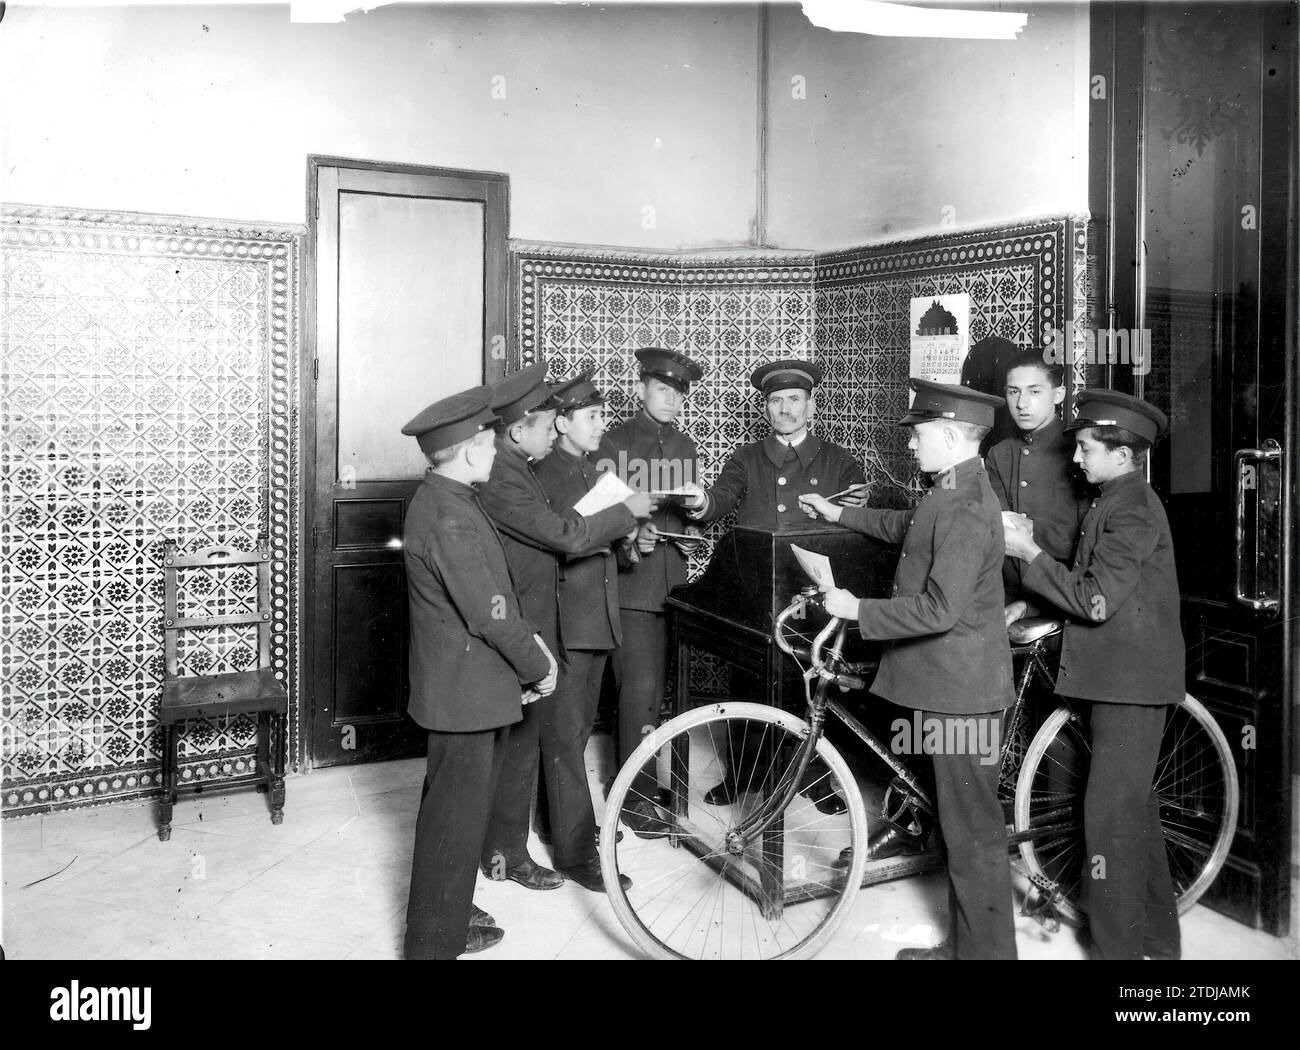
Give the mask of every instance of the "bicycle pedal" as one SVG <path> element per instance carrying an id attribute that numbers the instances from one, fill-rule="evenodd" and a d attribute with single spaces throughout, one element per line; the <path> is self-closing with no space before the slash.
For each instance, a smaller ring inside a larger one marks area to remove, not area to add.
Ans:
<path id="1" fill-rule="evenodd" d="M 1055 905 L 1060 898 L 1060 891 L 1055 885 L 1047 886 L 1042 885 L 1038 878 L 1031 876 L 1031 884 L 1022 906 L 1020 915 L 1034 919 L 1048 934 L 1054 934 L 1060 931 L 1061 921 Z"/>

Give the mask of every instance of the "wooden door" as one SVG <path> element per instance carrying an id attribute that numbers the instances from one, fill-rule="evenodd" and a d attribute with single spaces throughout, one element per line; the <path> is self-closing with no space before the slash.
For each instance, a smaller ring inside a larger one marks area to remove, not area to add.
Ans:
<path id="1" fill-rule="evenodd" d="M 304 428 L 305 468 L 304 502 L 306 590 L 304 685 L 308 688 L 304 733 L 313 767 L 369 761 L 419 753 L 426 735 L 406 717 L 408 623 L 402 548 L 404 512 L 427 467 L 415 441 L 399 431 L 424 406 L 451 393 L 497 378 L 503 372 L 506 325 L 508 181 L 505 175 L 375 164 L 314 156 L 309 161 L 308 325 L 304 374 L 313 380 Z"/>
<path id="2" fill-rule="evenodd" d="M 1105 83 L 1105 98 L 1093 100 L 1091 200 L 1102 245 L 1097 327 L 1147 333 L 1148 355 L 1104 364 L 1104 384 L 1144 396 L 1170 416 L 1172 434 L 1151 455 L 1151 481 L 1166 503 L 1176 549 L 1187 655 L 1188 689 L 1213 712 L 1234 751 L 1241 784 L 1239 828 L 1229 860 L 1204 902 L 1278 935 L 1288 926 L 1295 676 L 1296 261 L 1297 22 L 1295 4 L 1093 6 L 1093 84 Z"/>

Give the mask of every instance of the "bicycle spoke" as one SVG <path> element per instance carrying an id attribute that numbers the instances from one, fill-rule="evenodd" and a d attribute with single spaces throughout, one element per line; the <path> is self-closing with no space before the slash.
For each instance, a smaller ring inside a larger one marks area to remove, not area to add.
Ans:
<path id="1" fill-rule="evenodd" d="M 837 754 L 803 784 L 795 783 L 805 739 L 789 716 L 747 705 L 721 705 L 682 716 L 685 727 L 662 738 L 657 754 L 621 771 L 606 806 L 636 823 L 631 808 L 663 816 L 664 828 L 611 845 L 603 859 L 633 880 L 630 888 L 609 895 L 619 920 L 646 950 L 695 958 L 771 958 L 808 953 L 844 918 L 855 887 L 836 863 L 844 845 L 865 849 L 864 815 L 850 774 Z M 798 788 L 819 798 L 832 788 L 854 799 L 849 815 L 822 814 Z M 729 772 L 735 796 L 730 804 L 708 805 L 702 796 Z M 655 773 L 655 790 L 641 777 L 648 771 Z M 714 777 L 720 763 L 729 763 L 722 777 Z M 662 786 L 672 799 L 660 802 Z"/>

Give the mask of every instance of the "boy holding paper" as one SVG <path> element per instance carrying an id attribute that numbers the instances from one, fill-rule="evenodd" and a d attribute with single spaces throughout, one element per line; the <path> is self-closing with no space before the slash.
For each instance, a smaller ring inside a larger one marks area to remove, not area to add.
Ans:
<path id="1" fill-rule="evenodd" d="M 989 484 L 978 448 L 1003 400 L 966 388 L 913 379 L 914 403 L 899 423 L 912 429 L 910 445 L 920 470 L 934 475 L 934 485 L 911 511 L 838 507 L 818 495 L 799 495 L 800 503 L 820 516 L 902 547 L 891 598 L 860 598 L 841 588 L 826 588 L 825 608 L 831 615 L 857 622 L 863 638 L 885 641 L 872 692 L 900 706 L 915 709 L 944 727 L 943 740 L 955 741 L 951 750 L 933 754 L 938 818 L 945 845 L 949 880 L 951 940 L 934 948 L 901 950 L 901 959 L 1012 959 L 1016 957 L 1011 888 L 1003 814 L 997 796 L 998 762 L 968 744 L 979 720 L 989 720 L 991 731 L 973 736 L 1000 740 L 1002 715 L 1012 700 L 1011 661 L 1006 639 L 1002 569 L 1005 549 L 1000 505 Z"/>
<path id="2" fill-rule="evenodd" d="M 559 619 L 563 650 L 556 693 L 543 713 L 551 737 L 561 744 L 555 755 L 543 757 L 555 865 L 561 875 L 594 892 L 604 892 L 595 838 L 596 826 L 583 753 L 593 725 L 608 656 L 621 642 L 615 555 L 607 547 L 593 552 L 561 556 L 559 578 Z M 547 407 L 555 409 L 558 439 L 551 454 L 537 465 L 536 476 L 554 512 L 568 517 L 580 514 L 578 506 L 596 485 L 623 487 L 615 475 L 600 475 L 590 455 L 598 450 L 605 431 L 603 395 L 591 381 L 591 369 L 553 388 Z"/>
<path id="3" fill-rule="evenodd" d="M 490 405 L 501 421 L 497 428 L 496 454 L 488 482 L 480 488 L 480 502 L 500 535 L 512 581 L 522 609 L 557 658 L 563 658 L 564 643 L 559 624 L 558 599 L 560 558 L 604 550 L 611 542 L 636 531 L 636 519 L 649 517 L 651 502 L 645 495 L 633 495 L 588 516 L 560 515 L 552 509 L 534 471 L 551 454 L 556 437 L 550 387 L 545 383 L 546 363 L 540 361 L 505 378 L 493 386 Z M 559 888 L 564 880 L 558 873 L 533 861 L 527 847 L 532 800 L 541 762 L 554 771 L 583 765 L 581 749 L 574 758 L 568 738 L 554 740 L 546 714 L 555 700 L 525 706 L 523 720 L 512 728 L 479 863 L 486 878 L 512 881 L 532 891 Z"/>
<path id="4" fill-rule="evenodd" d="M 665 604 L 669 591 L 687 582 L 687 555 L 703 540 L 685 537 L 700 530 L 686 523 L 684 506 L 667 494 L 698 477 L 698 454 L 694 441 L 675 424 L 690 392 L 690 384 L 703 378 L 703 369 L 686 355 L 662 347 L 643 347 L 634 352 L 640 369 L 636 392 L 642 406 L 632 418 L 608 431 L 599 450 L 599 465 L 616 471 L 631 487 L 665 493 L 666 497 L 648 523 L 641 525 L 634 548 L 620 552 L 618 592 L 622 641 L 611 657 L 618 696 L 617 760 L 620 767 L 657 723 L 664 698 L 668 657 L 668 637 Z M 666 829 L 657 809 L 658 788 L 652 767 L 645 769 L 634 785 L 621 819 L 640 836 L 648 837 Z"/>

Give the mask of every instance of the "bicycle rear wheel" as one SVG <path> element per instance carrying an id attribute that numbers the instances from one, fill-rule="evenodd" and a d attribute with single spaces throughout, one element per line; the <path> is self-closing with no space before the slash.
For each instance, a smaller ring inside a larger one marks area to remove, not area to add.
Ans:
<path id="1" fill-rule="evenodd" d="M 818 760 L 792 799 L 763 833 L 741 842 L 734 834 L 747 818 L 776 803 L 795 774 L 799 747 L 809 732 L 807 724 L 789 713 L 752 703 L 723 703 L 690 711 L 669 721 L 646 738 L 623 766 L 608 795 L 600 843 L 603 874 L 609 900 L 621 924 L 638 947 L 655 958 L 785 960 L 815 954 L 845 918 L 859 886 L 866 858 L 867 822 L 865 807 L 851 772 L 832 744 L 820 737 L 814 753 Z M 848 812 L 831 816 L 816 809 L 813 800 L 832 791 L 844 798 Z M 716 786 L 730 782 L 731 801 L 712 805 L 704 798 Z M 853 847 L 852 859 L 842 868 L 837 862 L 844 847 Z M 646 806 L 653 806 L 658 825 L 646 827 Z M 632 879 L 631 889 L 622 889 L 620 874 Z M 620 826 L 624 829 L 623 843 L 615 840 Z"/>
<path id="2" fill-rule="evenodd" d="M 1189 695 L 1168 715 L 1153 783 L 1157 795 L 1170 872 L 1180 913 L 1186 912 L 1210 886 L 1226 859 L 1235 831 L 1239 792 L 1231 750 L 1217 723 L 1199 701 Z M 1032 838 L 1020 844 L 1020 854 L 1032 878 L 1056 885 L 1062 895 L 1056 906 L 1062 917 L 1079 924 L 1087 911 L 1081 899 L 1086 866 L 1083 830 L 1083 802 L 1091 753 L 1087 729 L 1078 715 L 1066 707 L 1059 707 L 1044 722 L 1027 752 L 1016 791 L 1014 828 L 1018 832 L 1034 831 Z"/>

